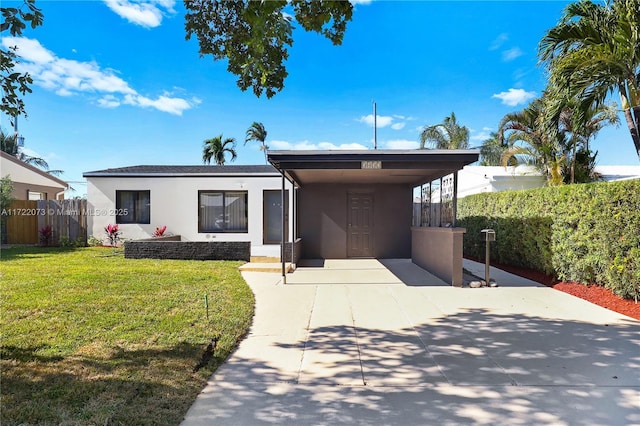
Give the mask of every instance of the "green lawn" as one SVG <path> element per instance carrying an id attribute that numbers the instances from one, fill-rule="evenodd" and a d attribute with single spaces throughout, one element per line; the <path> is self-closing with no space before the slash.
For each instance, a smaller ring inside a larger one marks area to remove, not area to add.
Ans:
<path id="1" fill-rule="evenodd" d="M 241 262 L 201 261 L 141 260 L 124 259 L 122 252 L 106 248 L 48 249 L 20 247 L 2 250 L 0 263 L 1 399 L 0 422 L 3 426 L 22 424 L 129 424 L 174 425 L 179 423 L 212 372 L 225 359 L 248 330 L 253 316 L 254 297 L 237 269 Z M 208 365 L 194 373 L 194 368 L 200 361 L 207 345 L 215 335 L 220 338 L 214 357 Z M 204 299 L 206 293 L 209 301 L 209 320 L 206 316 Z"/>

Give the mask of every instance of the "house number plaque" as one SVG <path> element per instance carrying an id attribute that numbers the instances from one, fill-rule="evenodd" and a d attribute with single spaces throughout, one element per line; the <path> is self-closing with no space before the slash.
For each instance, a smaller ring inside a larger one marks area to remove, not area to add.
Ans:
<path id="1" fill-rule="evenodd" d="M 361 164 L 361 169 L 382 169 L 382 161 L 372 161 L 366 160 L 368 161 L 362 161 Z"/>

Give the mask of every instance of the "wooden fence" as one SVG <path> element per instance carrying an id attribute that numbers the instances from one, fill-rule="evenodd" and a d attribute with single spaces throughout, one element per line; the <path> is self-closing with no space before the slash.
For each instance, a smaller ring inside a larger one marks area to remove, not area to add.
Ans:
<path id="1" fill-rule="evenodd" d="M 51 245 L 57 245 L 65 240 L 71 242 L 79 241 L 83 243 L 87 242 L 87 200 L 46 200 L 30 201 L 18 200 L 12 202 L 9 208 L 3 213 L 6 217 L 6 243 L 11 244 L 36 244 L 45 243 Z M 48 226 L 52 229 L 51 236 L 47 241 L 41 240 L 42 234 L 41 230 Z"/>

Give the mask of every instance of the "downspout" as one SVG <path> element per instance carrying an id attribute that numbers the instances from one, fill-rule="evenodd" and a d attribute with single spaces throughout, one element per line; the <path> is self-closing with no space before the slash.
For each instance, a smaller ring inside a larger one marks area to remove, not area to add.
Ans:
<path id="1" fill-rule="evenodd" d="M 458 171 L 454 171 L 453 182 L 453 201 L 452 224 L 452 228 L 456 228 L 457 207 L 458 185 Z"/>
<path id="2" fill-rule="evenodd" d="M 296 234 L 296 217 L 297 213 L 296 208 L 296 190 L 295 185 L 292 185 L 292 204 L 291 209 L 292 213 L 292 217 L 291 221 L 292 225 L 292 230 L 291 234 L 292 236 L 291 241 L 292 239 L 291 254 L 291 262 L 292 268 L 295 268 L 295 244 L 297 235 Z"/>
<path id="3" fill-rule="evenodd" d="M 64 194 L 68 189 L 69 191 L 70 186 L 68 184 L 67 187 L 63 190 L 55 194 L 55 200 L 59 200 L 60 199 L 59 196 Z M 64 199 L 63 197 L 62 199 Z"/>
<path id="4" fill-rule="evenodd" d="M 281 171 L 282 175 L 281 200 L 281 222 L 282 220 L 281 229 L 281 266 L 282 280 L 282 284 L 286 284 L 285 257 L 285 249 L 284 251 L 285 243 L 285 189 L 285 176 L 284 171 Z"/>
<path id="5" fill-rule="evenodd" d="M 438 227 L 442 227 L 442 217 L 443 197 L 443 179 L 441 176 L 439 183 L 439 202 L 438 207 L 439 205 L 438 212 Z"/>

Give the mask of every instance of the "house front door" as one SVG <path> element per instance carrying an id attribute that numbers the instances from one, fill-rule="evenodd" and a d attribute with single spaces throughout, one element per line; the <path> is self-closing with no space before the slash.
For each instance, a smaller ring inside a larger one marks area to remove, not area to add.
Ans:
<path id="1" fill-rule="evenodd" d="M 351 258 L 364 257 L 374 257 L 374 237 L 373 206 L 373 194 L 369 193 L 348 193 L 348 210 L 347 217 L 348 221 L 347 240 L 347 257 Z"/>
<path id="2" fill-rule="evenodd" d="M 280 244 L 282 237 L 282 205 L 281 190 L 265 190 L 263 194 L 263 244 Z M 285 241 L 288 241 L 288 191 L 285 191 Z"/>

